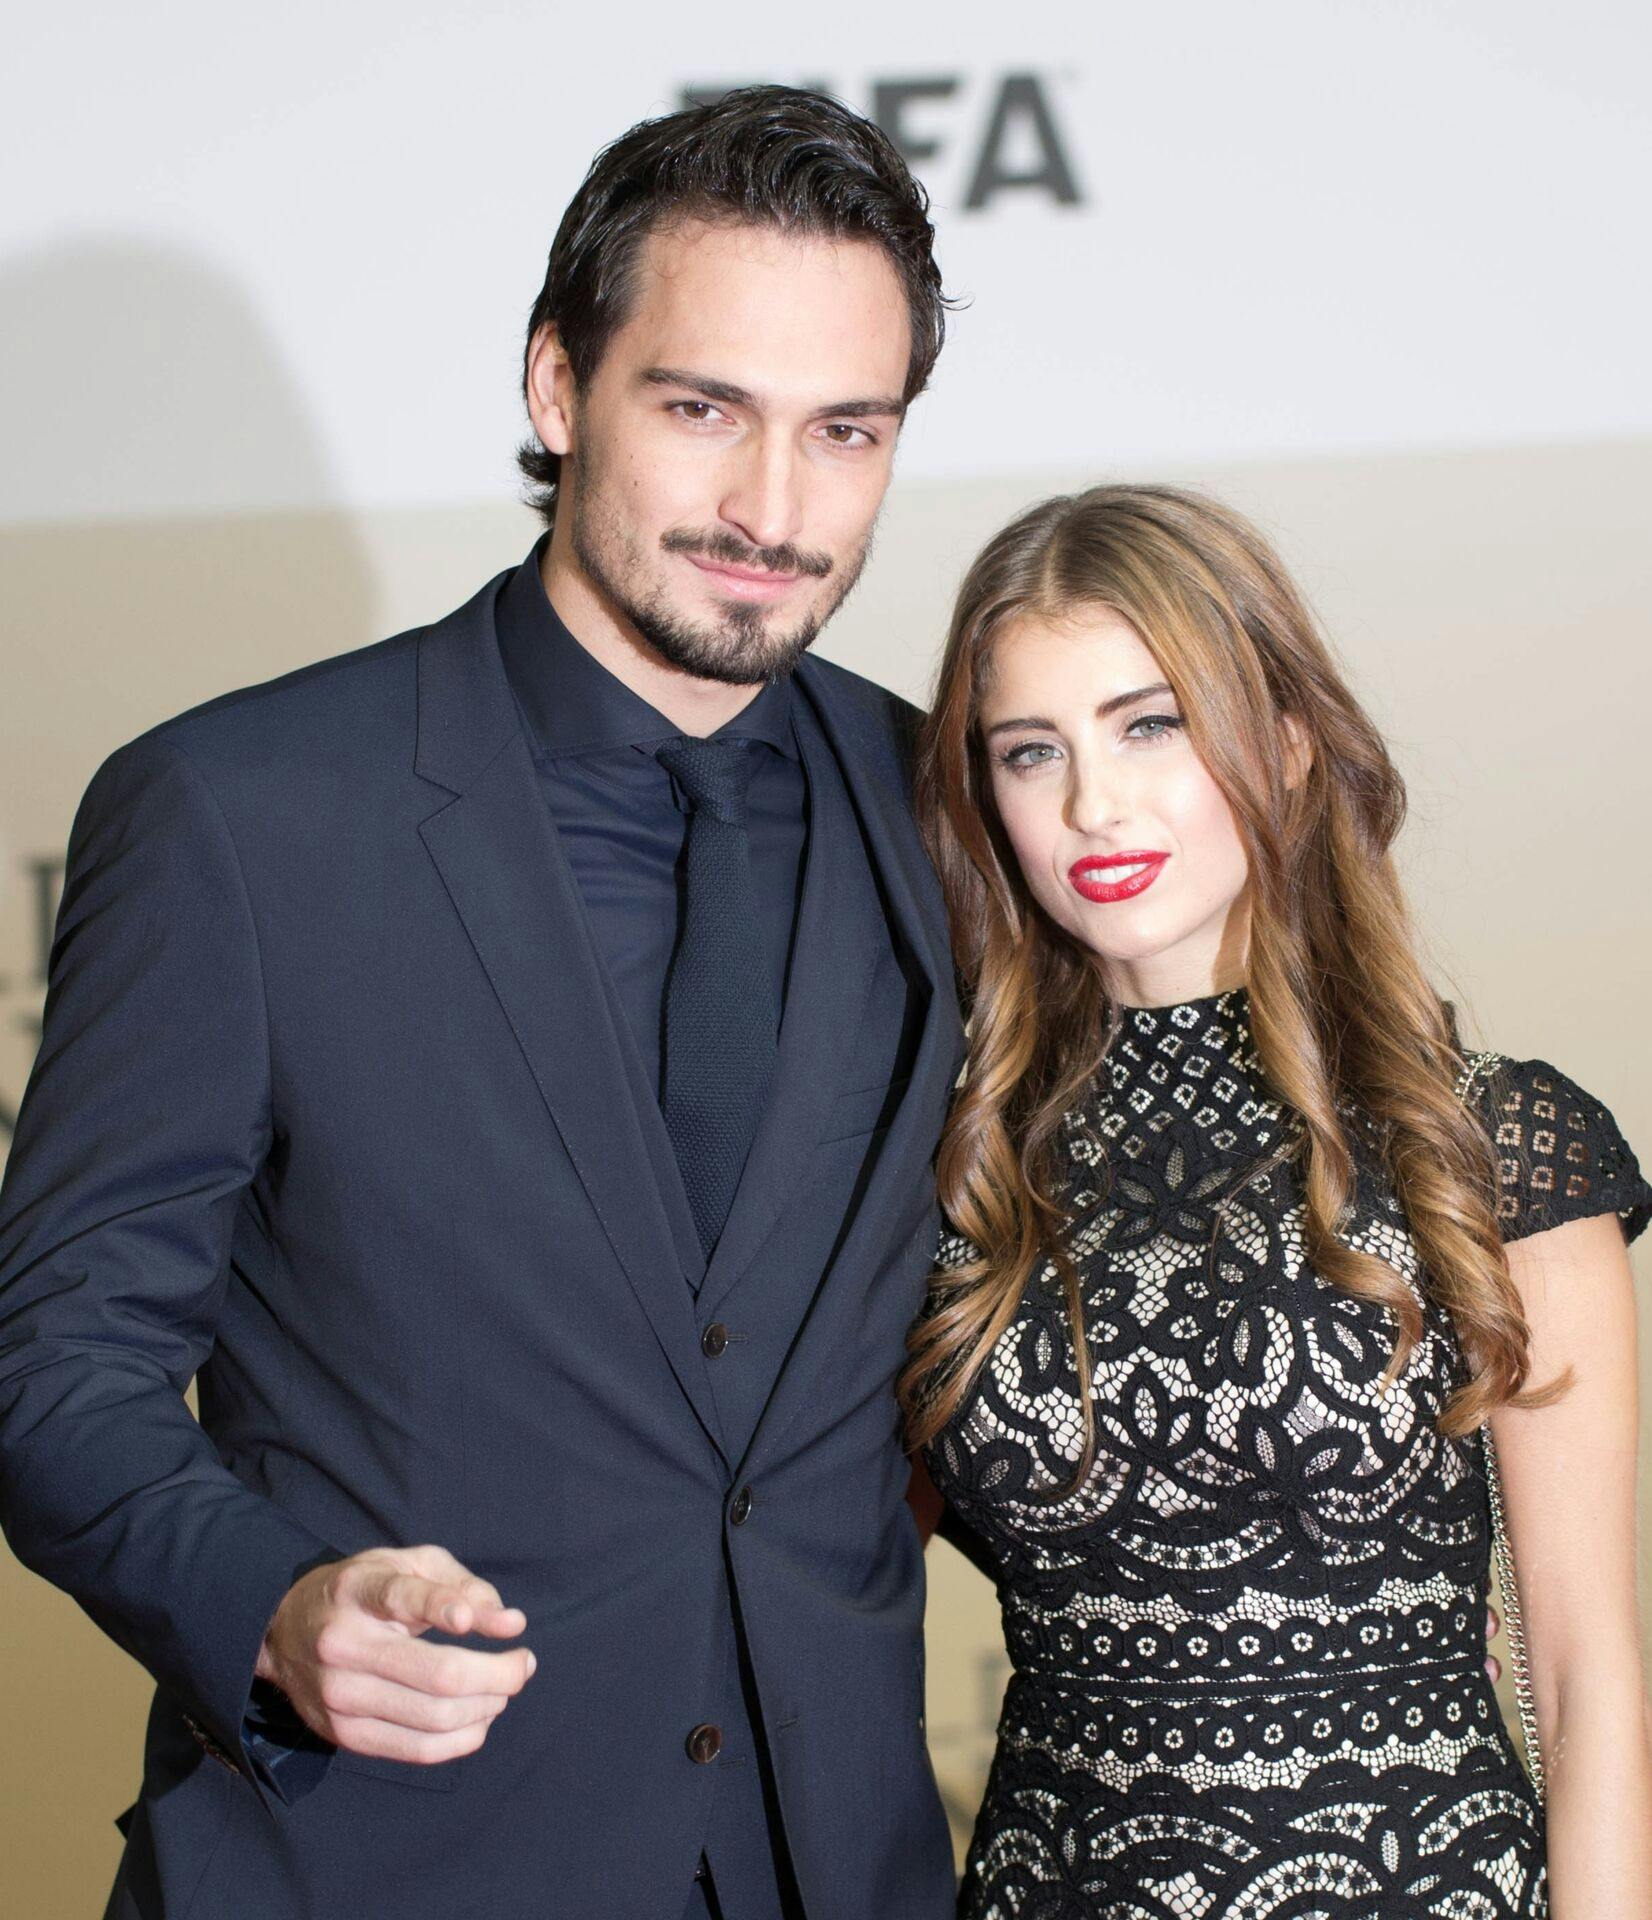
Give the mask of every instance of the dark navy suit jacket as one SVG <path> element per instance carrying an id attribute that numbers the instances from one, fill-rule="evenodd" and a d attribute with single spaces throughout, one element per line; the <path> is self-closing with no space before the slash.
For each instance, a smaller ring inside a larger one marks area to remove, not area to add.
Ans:
<path id="1" fill-rule="evenodd" d="M 730 1636 L 743 1635 L 795 1871 L 810 1920 L 943 1920 L 953 1901 L 949 1840 L 924 1749 L 921 1568 L 892 1389 L 935 1244 L 932 1156 L 962 1048 L 943 913 L 905 799 L 910 709 L 870 683 L 815 659 L 797 670 L 817 744 L 808 863 L 776 1080 L 723 1240 L 703 1268 L 659 1115 L 592 945 L 500 664 L 492 612 L 504 575 L 444 622 L 206 706 L 124 747 L 97 773 L 75 824 L 41 1046 L 0 1201 L 0 1519 L 19 1558 L 67 1591 L 157 1678 L 142 1787 L 111 1912 L 126 1919 L 519 1916 L 675 1920 L 718 1815 L 719 1768 L 689 1758 L 687 1734 L 738 1711 Z M 440 1542 L 526 1610 L 539 1671 L 474 1756 L 431 1769 L 269 1745 L 248 1720 L 253 1662 L 276 1602 L 305 1568 L 371 1545 Z M 717 1355 L 701 1339 L 713 1320 L 737 1336 Z M 181 1394 L 198 1377 L 199 1425 Z"/>

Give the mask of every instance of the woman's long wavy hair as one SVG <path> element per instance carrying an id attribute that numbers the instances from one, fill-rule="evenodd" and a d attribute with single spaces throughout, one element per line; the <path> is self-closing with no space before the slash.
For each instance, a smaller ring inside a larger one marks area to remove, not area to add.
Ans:
<path id="1" fill-rule="evenodd" d="M 1079 1479 L 1095 1445 L 1078 1278 L 1064 1249 L 1058 1170 L 1061 1124 L 1102 1062 L 1118 1021 L 1095 958 L 1033 902 L 996 814 L 978 716 L 997 640 L 1016 620 L 1064 622 L 1105 607 L 1126 618 L 1150 650 L 1178 699 L 1192 745 L 1229 802 L 1249 859 L 1249 928 L 1245 970 L 1254 1039 L 1269 1086 L 1301 1122 L 1298 1161 L 1309 1262 L 1326 1281 L 1389 1310 L 1395 1331 L 1392 1379 L 1423 1335 L 1423 1306 L 1396 1269 L 1339 1238 L 1356 1181 L 1350 1115 L 1375 1145 L 1407 1219 L 1429 1295 L 1448 1311 L 1467 1372 L 1442 1414 L 1442 1429 L 1461 1436 L 1503 1403 L 1537 1404 L 1558 1389 L 1528 1391 L 1529 1334 L 1494 1218 L 1497 1166 L 1485 1128 L 1454 1093 L 1462 1064 L 1451 1015 L 1420 967 L 1390 850 L 1404 814 L 1404 787 L 1379 734 L 1348 691 L 1278 555 L 1243 518 L 1200 496 L 1164 487 L 1105 486 L 1041 503 L 998 533 L 970 568 L 958 599 L 917 763 L 917 816 L 944 887 L 970 1028 L 968 1069 L 937 1160 L 942 1205 L 980 1257 L 934 1277 L 929 1310 L 914 1329 L 901 1387 L 910 1445 L 926 1443 L 958 1412 L 1035 1271 L 1048 1262 L 1065 1284 L 1087 1426 Z"/>

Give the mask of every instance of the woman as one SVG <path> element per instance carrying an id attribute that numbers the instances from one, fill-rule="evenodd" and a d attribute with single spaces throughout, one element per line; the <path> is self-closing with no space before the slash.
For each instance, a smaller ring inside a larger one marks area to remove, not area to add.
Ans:
<path id="1" fill-rule="evenodd" d="M 1389 851 L 1403 811 L 1403 785 L 1272 551 L 1231 512 L 1171 489 L 1110 487 L 1040 505 L 993 540 L 963 585 L 920 758 L 918 806 L 947 894 L 971 1017 L 971 1059 L 938 1161 L 950 1233 L 902 1385 L 914 1445 L 998 1578 L 1013 1672 L 963 1891 L 968 1920 L 1067 1920 L 1067 1916 L 1622 1917 L 1652 1913 L 1652 1754 L 1634 1600 L 1635 1325 L 1625 1241 L 1647 1223 L 1652 1195 L 1606 1109 L 1545 1063 L 1463 1059 L 1449 1014 L 1418 965 Z M 1549 1779 L 1548 1827 L 1498 1714 L 1479 1643 L 1491 1528 L 1481 1427 L 1489 1418 L 1500 1456 Z"/>

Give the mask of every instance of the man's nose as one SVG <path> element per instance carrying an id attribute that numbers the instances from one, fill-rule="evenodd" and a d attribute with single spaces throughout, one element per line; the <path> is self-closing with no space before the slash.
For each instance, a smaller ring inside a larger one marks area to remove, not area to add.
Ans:
<path id="1" fill-rule="evenodd" d="M 801 475 L 796 452 L 783 435 L 757 436 L 742 452 L 739 466 L 720 504 L 721 518 L 757 547 L 775 547 L 795 540 L 802 530 L 803 512 Z"/>

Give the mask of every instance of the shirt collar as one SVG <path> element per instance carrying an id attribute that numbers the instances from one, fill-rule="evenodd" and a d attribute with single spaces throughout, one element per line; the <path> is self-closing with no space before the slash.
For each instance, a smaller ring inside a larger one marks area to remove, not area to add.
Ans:
<path id="1" fill-rule="evenodd" d="M 622 681 L 583 647 L 555 611 L 544 588 L 540 568 L 547 533 L 507 581 L 496 604 L 497 639 L 508 680 L 521 709 L 536 753 L 553 758 L 631 747 L 649 751 L 683 731 Z M 789 680 L 766 684 L 748 706 L 718 729 L 715 736 L 759 739 L 794 760 L 800 757 L 794 734 Z"/>

